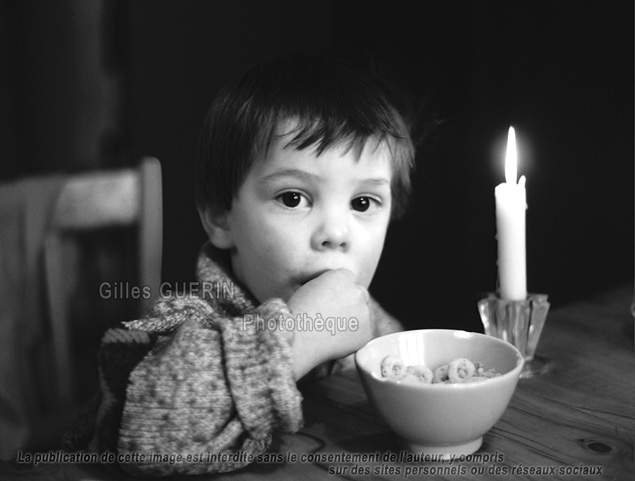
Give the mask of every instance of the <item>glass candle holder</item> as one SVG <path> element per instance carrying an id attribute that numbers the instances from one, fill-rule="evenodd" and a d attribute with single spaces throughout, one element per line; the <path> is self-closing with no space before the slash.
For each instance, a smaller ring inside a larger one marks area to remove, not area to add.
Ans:
<path id="1" fill-rule="evenodd" d="M 518 348 L 524 358 L 524 367 L 520 377 L 524 378 L 529 377 L 545 372 L 549 367 L 549 360 L 541 356 L 536 355 L 536 350 L 547 316 L 550 305 L 546 294 L 529 294 L 526 300 L 514 301 L 501 299 L 496 293 L 490 293 L 478 302 L 478 308 L 485 330 L 485 334 L 505 340 Z"/>

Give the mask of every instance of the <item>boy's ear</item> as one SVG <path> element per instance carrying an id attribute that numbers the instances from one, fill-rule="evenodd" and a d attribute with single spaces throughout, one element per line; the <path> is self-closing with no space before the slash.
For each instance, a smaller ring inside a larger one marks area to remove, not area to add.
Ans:
<path id="1" fill-rule="evenodd" d="M 220 249 L 228 249 L 233 247 L 234 243 L 232 238 L 228 218 L 230 212 L 215 208 L 206 208 L 204 209 L 199 209 L 199 214 L 203 227 L 206 232 L 211 243 L 216 247 Z"/>

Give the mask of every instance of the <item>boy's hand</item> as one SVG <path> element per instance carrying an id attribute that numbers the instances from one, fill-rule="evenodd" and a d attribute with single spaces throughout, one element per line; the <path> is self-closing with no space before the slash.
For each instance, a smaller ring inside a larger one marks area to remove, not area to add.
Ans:
<path id="1" fill-rule="evenodd" d="M 360 348 L 372 338 L 372 331 L 370 319 L 368 290 L 356 283 L 352 272 L 345 269 L 337 269 L 326 272 L 303 285 L 292 295 L 287 304 L 294 317 L 304 315 L 315 323 L 315 319 L 321 317 L 326 322 L 328 318 L 334 318 L 337 329 L 296 329 L 292 343 L 294 358 L 294 371 L 297 380 L 322 362 L 347 356 Z M 346 328 L 342 329 L 343 322 Z"/>

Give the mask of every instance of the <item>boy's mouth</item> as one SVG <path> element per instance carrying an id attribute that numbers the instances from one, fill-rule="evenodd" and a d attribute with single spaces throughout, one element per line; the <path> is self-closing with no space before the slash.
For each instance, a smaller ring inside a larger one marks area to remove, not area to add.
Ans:
<path id="1" fill-rule="evenodd" d="M 313 274 L 306 276 L 304 280 L 301 284 L 302 285 L 303 285 L 315 279 L 321 275 L 329 270 L 330 269 L 324 269 L 326 270 L 319 271 Z"/>
<path id="2" fill-rule="evenodd" d="M 325 269 L 309 274 L 303 274 L 299 275 L 296 279 L 296 283 L 298 286 L 298 288 L 311 281 L 315 279 L 326 272 L 327 272 L 332 269 Z"/>

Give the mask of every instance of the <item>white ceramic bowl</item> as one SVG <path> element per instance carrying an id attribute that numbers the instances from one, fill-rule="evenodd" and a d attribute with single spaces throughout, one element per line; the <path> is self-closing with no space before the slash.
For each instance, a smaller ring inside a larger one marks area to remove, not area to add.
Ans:
<path id="1" fill-rule="evenodd" d="M 523 364 L 522 354 L 515 347 L 505 341 L 482 334 L 456 330 L 415 330 L 395 333 L 374 339 L 356 353 L 356 365 L 369 400 L 397 437 L 402 447 L 412 452 L 432 454 L 445 458 L 456 455 L 473 453 L 481 447 L 483 435 L 493 427 L 503 414 L 515 390 Z M 486 369 L 494 369 L 500 376 L 478 382 L 454 384 L 432 384 L 405 382 L 382 377 L 380 366 L 383 359 L 390 354 L 401 357 L 406 365 L 426 365 L 433 370 L 459 357 L 482 363 Z"/>

